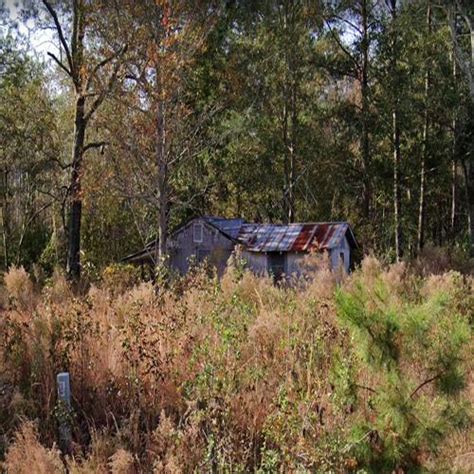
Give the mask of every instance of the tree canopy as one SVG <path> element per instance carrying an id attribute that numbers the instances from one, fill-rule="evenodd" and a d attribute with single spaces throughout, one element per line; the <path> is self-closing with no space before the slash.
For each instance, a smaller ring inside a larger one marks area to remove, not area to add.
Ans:
<path id="1" fill-rule="evenodd" d="M 364 252 L 373 251 L 391 258 L 414 257 L 426 244 L 458 246 L 472 251 L 473 197 L 472 134 L 473 114 L 472 57 L 473 13 L 470 2 L 396 1 L 359 0 L 348 2 L 290 0 L 228 1 L 88 2 L 81 0 L 68 2 L 46 1 L 24 5 L 21 17 L 35 34 L 53 43 L 38 54 L 38 39 L 28 43 L 3 11 L 4 34 L 1 39 L 1 93 L 2 265 L 44 263 L 48 269 L 66 262 L 71 275 L 78 276 L 80 269 L 100 269 L 158 235 L 162 244 L 157 257 L 164 259 L 168 232 L 193 215 L 218 215 L 267 222 L 348 220 L 353 224 Z"/>

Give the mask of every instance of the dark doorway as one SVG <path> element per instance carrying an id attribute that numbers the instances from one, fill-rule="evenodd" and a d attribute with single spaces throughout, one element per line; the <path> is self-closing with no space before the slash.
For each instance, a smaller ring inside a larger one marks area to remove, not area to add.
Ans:
<path id="1" fill-rule="evenodd" d="M 273 277 L 274 281 L 277 282 L 281 280 L 285 271 L 285 267 L 286 255 L 281 253 L 268 253 L 269 263 L 269 271 Z"/>

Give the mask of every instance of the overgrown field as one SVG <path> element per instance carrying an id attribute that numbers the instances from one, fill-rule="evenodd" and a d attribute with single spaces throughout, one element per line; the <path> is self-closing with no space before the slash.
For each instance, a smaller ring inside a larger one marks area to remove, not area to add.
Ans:
<path id="1" fill-rule="evenodd" d="M 130 288 L 122 281 L 112 276 L 80 297 L 72 294 L 63 278 L 57 275 L 41 289 L 21 268 L 6 273 L 0 322 L 0 460 L 8 473 L 70 473 L 201 472 L 362 472 L 473 472 L 474 454 L 471 405 L 474 393 L 472 370 L 473 279 L 455 272 L 431 275 L 401 265 L 385 266 L 371 256 L 348 278 L 336 284 L 334 274 L 320 269 L 311 282 L 299 282 L 291 287 L 275 287 L 269 279 L 257 278 L 234 264 L 220 282 L 201 269 L 159 291 L 147 282 Z M 70 414 L 57 404 L 55 378 L 60 371 L 70 371 L 73 401 Z M 58 423 L 71 423 L 73 440 L 69 455 L 63 457 L 57 449 Z"/>

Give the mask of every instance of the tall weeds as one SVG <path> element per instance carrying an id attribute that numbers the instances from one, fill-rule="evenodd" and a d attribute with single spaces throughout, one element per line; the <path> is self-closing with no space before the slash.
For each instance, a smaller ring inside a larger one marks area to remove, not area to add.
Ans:
<path id="1" fill-rule="evenodd" d="M 46 465 L 56 466 L 59 455 L 53 446 L 57 436 L 58 416 L 54 375 L 60 371 L 70 371 L 72 384 L 72 454 L 62 460 L 71 472 L 108 472 L 277 471 L 340 471 L 363 468 L 407 469 L 432 463 L 437 451 L 445 454 L 437 461 L 450 463 L 448 447 L 458 438 L 456 456 L 468 451 L 470 386 L 468 376 L 472 347 L 470 315 L 471 282 L 455 273 L 425 278 L 400 265 L 387 268 L 371 257 L 350 277 L 343 281 L 321 265 L 313 277 L 282 288 L 243 270 L 237 262 L 220 281 L 203 268 L 159 291 L 148 282 L 129 288 L 115 271 L 81 298 L 74 296 L 58 273 L 33 307 L 23 301 L 25 273 L 19 272 L 21 284 L 8 283 L 13 305 L 0 318 L 0 386 L 6 395 L 0 398 L 0 451 L 9 472 L 22 472 L 19 451 L 28 449 Z M 24 420 L 38 420 L 37 428 L 20 422 Z M 433 382 L 422 383 L 437 374 Z"/>

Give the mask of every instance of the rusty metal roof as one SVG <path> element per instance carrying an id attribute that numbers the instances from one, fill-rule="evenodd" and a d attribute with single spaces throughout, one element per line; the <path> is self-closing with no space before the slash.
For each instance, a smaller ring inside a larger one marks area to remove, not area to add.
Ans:
<path id="1" fill-rule="evenodd" d="M 358 246 L 348 223 L 344 222 L 329 222 L 327 223 L 291 224 L 286 225 L 270 224 L 243 224 L 240 229 L 238 240 L 248 251 L 257 252 L 304 252 L 312 250 L 326 250 L 338 247 L 347 233 L 350 245 Z"/>

